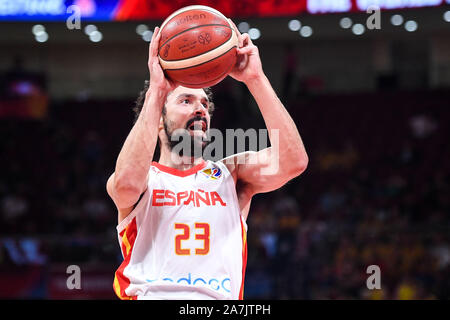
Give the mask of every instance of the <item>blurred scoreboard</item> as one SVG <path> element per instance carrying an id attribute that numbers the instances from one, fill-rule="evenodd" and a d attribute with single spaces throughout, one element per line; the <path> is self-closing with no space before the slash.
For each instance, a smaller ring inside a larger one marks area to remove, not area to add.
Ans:
<path id="1" fill-rule="evenodd" d="M 317 14 L 366 11 L 372 4 L 383 9 L 397 9 L 431 7 L 450 4 L 450 0 L 285 0 L 281 1 L 275 0 L 199 0 L 195 1 L 185 0 L 175 0 L 171 1 L 163 0 L 0 0 L 0 21 L 63 21 L 76 14 L 85 20 L 98 21 L 156 20 L 163 20 L 174 11 L 184 6 L 196 4 L 207 5 L 215 8 L 227 16 L 235 18 L 295 16 L 304 13 Z"/>

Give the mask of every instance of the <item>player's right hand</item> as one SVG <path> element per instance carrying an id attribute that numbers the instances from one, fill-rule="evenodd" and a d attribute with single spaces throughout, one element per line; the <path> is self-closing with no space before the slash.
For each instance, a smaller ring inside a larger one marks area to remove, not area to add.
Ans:
<path id="1" fill-rule="evenodd" d="M 156 90 L 160 93 L 164 93 L 167 94 L 175 89 L 178 85 L 173 81 L 165 77 L 164 73 L 160 64 L 158 56 L 158 48 L 161 35 L 160 34 L 160 27 L 155 27 L 154 31 L 149 47 L 149 53 L 148 66 L 150 74 L 150 91 Z"/>

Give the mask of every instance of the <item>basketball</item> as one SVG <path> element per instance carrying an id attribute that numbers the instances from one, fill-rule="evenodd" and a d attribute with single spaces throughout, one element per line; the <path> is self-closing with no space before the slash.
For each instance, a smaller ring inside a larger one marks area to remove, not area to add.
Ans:
<path id="1" fill-rule="evenodd" d="M 201 88 L 213 86 L 223 80 L 228 74 L 236 63 L 236 49 L 238 45 L 238 38 L 230 23 L 224 15 L 211 7 L 199 5 L 194 5 L 179 9 L 169 16 L 162 24 L 160 30 L 161 36 L 158 48 L 158 54 L 161 66 L 167 77 L 184 86 L 192 88 Z"/>

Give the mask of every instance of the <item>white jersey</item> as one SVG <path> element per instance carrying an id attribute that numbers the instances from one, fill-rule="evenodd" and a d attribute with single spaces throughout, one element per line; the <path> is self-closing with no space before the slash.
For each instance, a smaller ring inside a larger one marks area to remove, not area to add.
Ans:
<path id="1" fill-rule="evenodd" d="M 188 170 L 182 171 L 153 162 L 149 174 L 148 187 L 135 208 L 117 227 L 119 242 L 124 260 L 115 273 L 114 290 L 120 299 L 242 299 L 247 253 L 246 235 L 247 226 L 240 213 L 234 180 L 227 168 L 222 162 L 204 161 Z"/>

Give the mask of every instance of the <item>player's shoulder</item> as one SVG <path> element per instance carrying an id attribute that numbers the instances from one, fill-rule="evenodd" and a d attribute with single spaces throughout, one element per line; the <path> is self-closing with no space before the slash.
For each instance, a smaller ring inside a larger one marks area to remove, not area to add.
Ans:
<path id="1" fill-rule="evenodd" d="M 236 165 L 237 161 L 236 160 L 235 155 L 232 155 L 217 161 L 216 163 L 221 165 L 225 167 L 232 175 L 236 172 Z"/>
<path id="2" fill-rule="evenodd" d="M 244 164 L 249 162 L 249 158 L 251 155 L 257 153 L 254 151 L 244 151 L 246 152 L 242 152 L 235 154 L 231 155 L 222 159 L 217 162 L 219 162 L 224 165 L 233 177 L 234 181 L 236 182 L 238 177 L 238 173 L 239 165 Z"/>
<path id="3" fill-rule="evenodd" d="M 230 171 L 233 170 L 237 170 L 239 165 L 241 164 L 245 164 L 249 162 L 249 158 L 253 155 L 257 153 L 256 151 L 246 151 L 238 153 L 237 153 L 224 158 L 218 161 L 225 164 Z"/>

